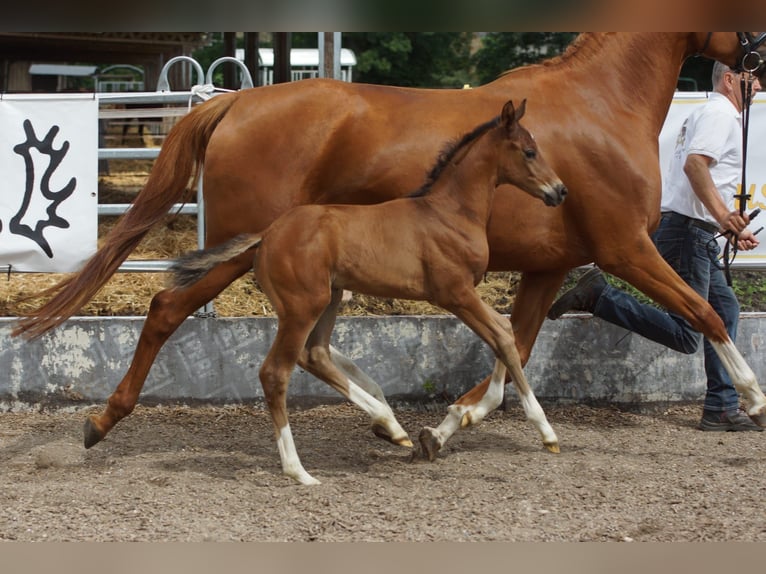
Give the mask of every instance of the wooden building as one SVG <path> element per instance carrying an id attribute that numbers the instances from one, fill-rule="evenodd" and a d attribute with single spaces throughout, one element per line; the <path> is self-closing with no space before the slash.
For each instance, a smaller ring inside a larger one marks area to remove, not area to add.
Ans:
<path id="1" fill-rule="evenodd" d="M 210 43 L 209 34 L 200 32 L 50 32 L 40 33 L 18 32 L 0 32 L 0 92 L 65 91 L 71 89 L 65 78 L 70 75 L 87 74 L 89 66 L 93 71 L 112 65 L 123 65 L 139 67 L 144 71 L 143 80 L 147 90 L 154 91 L 160 71 L 167 61 L 176 56 L 190 56 L 194 50 Z M 171 84 L 176 89 L 188 88 L 194 80 L 189 66 L 177 65 L 171 69 Z"/>

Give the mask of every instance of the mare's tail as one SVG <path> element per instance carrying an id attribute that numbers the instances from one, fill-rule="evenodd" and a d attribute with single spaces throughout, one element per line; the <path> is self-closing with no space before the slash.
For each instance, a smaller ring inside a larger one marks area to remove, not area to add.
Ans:
<path id="1" fill-rule="evenodd" d="M 175 203 L 187 200 L 197 181 L 210 137 L 218 124 L 238 97 L 236 93 L 220 95 L 197 107 L 181 119 L 169 133 L 144 187 L 136 197 L 131 207 L 120 219 L 104 240 L 103 244 L 80 271 L 67 277 L 55 285 L 37 294 L 32 298 L 52 296 L 48 301 L 19 321 L 11 335 L 22 335 L 29 339 L 37 337 L 60 324 L 82 308 L 109 279 L 152 227 L 165 218 Z M 192 177 L 194 183 L 189 187 Z"/>
<path id="2" fill-rule="evenodd" d="M 241 234 L 224 243 L 208 249 L 189 252 L 176 259 L 170 268 L 171 275 L 170 280 L 171 287 L 186 288 L 197 282 L 215 266 L 231 259 L 250 249 L 257 248 L 262 240 L 262 234 Z"/>

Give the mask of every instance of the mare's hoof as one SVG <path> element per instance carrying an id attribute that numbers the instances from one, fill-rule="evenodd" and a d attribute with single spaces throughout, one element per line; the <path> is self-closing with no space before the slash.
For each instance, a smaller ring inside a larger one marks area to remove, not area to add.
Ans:
<path id="1" fill-rule="evenodd" d="M 754 413 L 748 413 L 751 420 L 756 424 L 761 427 L 766 427 L 766 407 L 763 407 L 760 412 Z"/>
<path id="2" fill-rule="evenodd" d="M 419 441 L 424 454 L 432 463 L 436 458 L 438 453 L 441 448 L 441 445 L 435 433 L 435 429 L 428 427 L 424 427 L 419 434 Z"/>
<path id="3" fill-rule="evenodd" d="M 104 435 L 98 430 L 96 426 L 92 421 L 90 417 L 88 417 L 85 422 L 83 427 L 84 439 L 84 446 L 87 450 L 99 442 L 104 438 Z"/>
<path id="4" fill-rule="evenodd" d="M 557 454 L 561 453 L 560 452 L 559 444 L 557 443 L 544 443 L 545 448 L 550 452 Z"/>
<path id="5" fill-rule="evenodd" d="M 411 440 L 405 435 L 404 437 L 397 439 L 392 438 L 385 427 L 382 425 L 376 423 L 371 426 L 372 432 L 378 437 L 392 444 L 406 447 L 411 448 L 414 446 Z"/>

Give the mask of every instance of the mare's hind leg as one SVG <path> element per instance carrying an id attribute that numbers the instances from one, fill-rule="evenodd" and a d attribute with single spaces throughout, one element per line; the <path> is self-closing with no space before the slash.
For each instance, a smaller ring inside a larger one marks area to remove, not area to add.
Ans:
<path id="1" fill-rule="evenodd" d="M 538 430 L 542 437 L 544 446 L 552 452 L 559 452 L 558 439 L 529 385 L 522 368 L 521 358 L 517 349 L 510 322 L 482 301 L 475 291 L 471 290 L 454 302 L 440 304 L 453 313 L 490 345 L 494 353 L 509 371 L 527 417 Z M 503 395 L 501 391 L 505 378 L 505 369 L 496 364 L 487 389 L 480 400 L 470 404 L 456 404 L 449 407 L 447 416 L 438 429 L 424 428 L 420 436 L 421 446 L 430 460 L 434 459 L 438 451 L 449 437 L 460 427 L 480 422 L 488 412 L 501 404 Z"/>
<path id="2" fill-rule="evenodd" d="M 377 436 L 397 445 L 412 447 L 412 443 L 406 433 L 396 419 L 394 413 L 383 397 L 380 387 L 366 375 L 351 361 L 328 345 L 335 322 L 336 314 L 341 295 L 341 290 L 333 290 L 331 302 L 315 325 L 298 360 L 300 366 L 335 389 L 350 401 L 366 412 L 372 418 L 372 430 Z"/>
<path id="3" fill-rule="evenodd" d="M 236 259 L 216 267 L 201 280 L 189 288 L 181 290 L 163 290 L 154 296 L 146 319 L 130 366 L 123 378 L 108 399 L 106 408 L 102 414 L 88 416 L 84 426 L 84 447 L 89 448 L 101 441 L 110 430 L 123 418 L 133 411 L 151 366 L 158 352 L 167 339 L 188 316 L 207 302 L 212 299 L 234 280 L 248 271 L 252 266 L 252 260 L 250 256 Z"/>

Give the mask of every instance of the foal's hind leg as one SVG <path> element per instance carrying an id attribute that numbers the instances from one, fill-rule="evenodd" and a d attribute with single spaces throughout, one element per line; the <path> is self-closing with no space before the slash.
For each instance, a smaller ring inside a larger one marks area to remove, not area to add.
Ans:
<path id="1" fill-rule="evenodd" d="M 397 445 L 412 447 L 412 443 L 406 433 L 396 419 L 394 413 L 383 397 L 380 387 L 368 377 L 351 361 L 329 346 L 329 342 L 336 316 L 336 312 L 341 296 L 341 290 L 333 290 L 331 303 L 325 310 L 309 336 L 304 349 L 298 360 L 300 366 L 335 389 L 367 413 L 372 418 L 372 430 L 377 436 Z"/>
<path id="2" fill-rule="evenodd" d="M 305 485 L 321 484 L 305 470 L 298 456 L 289 424 L 286 401 L 286 395 L 290 377 L 312 325 L 309 319 L 286 318 L 280 317 L 278 331 L 273 344 L 260 369 L 260 377 L 265 399 L 270 410 L 282 466 L 283 473 Z"/>
<path id="3" fill-rule="evenodd" d="M 92 415 L 87 418 L 84 425 L 84 447 L 89 448 L 101 441 L 110 430 L 123 418 L 133 411 L 151 366 L 159 351 L 168 338 L 190 314 L 212 299 L 234 280 L 252 268 L 252 260 L 249 256 L 231 261 L 216 267 L 201 280 L 189 288 L 182 290 L 163 290 L 154 296 L 137 345 L 131 365 L 121 381 L 108 399 L 105 411 L 99 415 Z"/>
<path id="4" fill-rule="evenodd" d="M 329 349 L 330 357 L 335 366 L 339 369 L 352 381 L 382 403 L 387 405 L 388 404 L 381 387 L 364 372 L 350 359 L 344 355 L 337 349 L 329 344 Z"/>
<path id="5" fill-rule="evenodd" d="M 509 371 L 527 417 L 540 432 L 545 447 L 552 452 L 559 452 L 558 439 L 529 385 L 522 368 L 521 359 L 517 350 L 510 322 L 482 301 L 473 289 L 454 303 L 440 303 L 453 313 L 490 345 L 494 353 Z M 421 445 L 430 460 L 434 459 L 438 451 L 453 433 L 459 428 L 480 422 L 488 412 L 501 404 L 503 395 L 501 390 L 505 380 L 505 370 L 497 361 L 487 389 L 480 401 L 469 404 L 457 403 L 449 407 L 447 416 L 437 429 L 426 428 L 421 432 L 420 439 Z"/>

